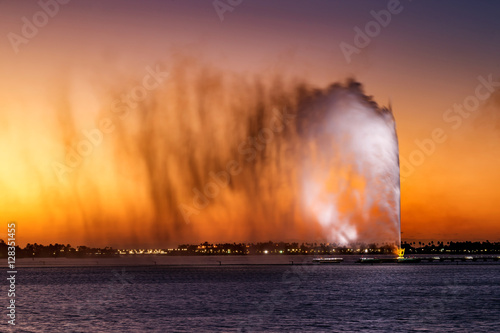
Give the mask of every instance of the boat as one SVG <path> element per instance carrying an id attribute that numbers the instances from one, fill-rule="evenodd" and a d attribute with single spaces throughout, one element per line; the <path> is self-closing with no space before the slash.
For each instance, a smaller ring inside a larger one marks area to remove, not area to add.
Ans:
<path id="1" fill-rule="evenodd" d="M 315 258 L 311 261 L 313 261 L 313 263 L 326 264 L 339 263 L 343 261 L 343 258 Z"/>
<path id="2" fill-rule="evenodd" d="M 376 258 L 360 258 L 358 261 L 358 263 L 365 263 L 363 264 L 371 263 L 369 264 L 377 263 L 381 263 L 382 261 L 382 259 Z"/>

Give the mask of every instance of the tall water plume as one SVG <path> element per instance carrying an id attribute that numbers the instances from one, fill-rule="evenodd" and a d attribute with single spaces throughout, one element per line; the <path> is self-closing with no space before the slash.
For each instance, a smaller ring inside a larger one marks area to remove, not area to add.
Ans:
<path id="1" fill-rule="evenodd" d="M 35 147 L 20 139 L 17 145 L 46 158 L 44 163 L 29 162 L 31 170 L 22 175 L 38 195 L 25 202 L 37 212 L 21 218 L 41 226 L 51 224 L 56 240 L 100 245 L 147 246 L 175 245 L 182 242 L 225 241 L 309 240 L 344 243 L 362 242 L 397 243 L 399 238 L 399 176 L 398 147 L 394 119 L 390 109 L 380 107 L 364 93 L 360 84 L 352 81 L 319 89 L 299 80 L 280 78 L 250 78 L 185 61 L 172 66 L 166 79 L 131 107 L 117 102 L 142 80 L 111 84 L 109 80 L 97 80 L 102 85 L 86 84 L 61 84 L 53 89 L 54 103 L 45 106 L 46 117 L 58 120 L 43 124 L 30 123 L 45 140 Z M 101 142 L 75 166 L 69 166 L 70 155 L 78 152 L 78 143 L 90 140 L 88 136 L 101 128 L 103 119 L 111 120 L 106 133 L 102 132 Z"/>

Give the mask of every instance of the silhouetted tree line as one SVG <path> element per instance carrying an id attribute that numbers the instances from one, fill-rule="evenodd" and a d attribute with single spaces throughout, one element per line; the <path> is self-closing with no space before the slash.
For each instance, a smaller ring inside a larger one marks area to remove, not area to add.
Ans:
<path id="1" fill-rule="evenodd" d="M 377 244 L 365 244 L 361 243 L 349 246 L 339 246 L 335 244 L 323 243 L 274 242 L 270 241 L 269 242 L 249 243 L 233 243 L 213 244 L 206 242 L 199 245 L 191 245 L 187 244 L 179 245 L 177 250 L 172 252 L 172 254 L 183 255 L 213 255 L 228 254 L 232 255 L 259 254 L 274 254 L 303 255 L 350 254 L 370 253 L 389 254 L 394 252 L 394 245 L 386 244 L 379 245 Z"/>
<path id="2" fill-rule="evenodd" d="M 162 250 L 160 254 L 173 255 L 223 255 L 274 254 L 299 255 L 330 255 L 339 254 L 343 255 L 356 254 L 389 254 L 394 253 L 395 245 L 387 244 L 366 244 L 360 243 L 348 246 L 342 246 L 334 244 L 323 243 L 274 242 L 270 241 L 255 243 L 221 243 L 213 244 L 206 242 L 196 245 L 185 244 L 179 245 L 177 249 Z M 74 248 L 69 244 L 51 244 L 46 246 L 36 243 L 32 244 L 28 243 L 23 249 L 16 245 L 16 258 L 45 257 L 58 257 L 81 258 L 95 256 L 114 256 L 131 253 L 129 251 L 113 249 L 112 247 L 96 248 L 81 246 Z M 428 243 L 416 242 L 404 242 L 402 246 L 407 254 L 436 254 L 440 253 L 455 254 L 471 253 L 476 254 L 495 254 L 500 253 L 500 242 L 492 243 L 488 241 L 482 242 L 436 242 L 432 241 Z M 0 258 L 7 258 L 8 245 L 0 238 Z M 142 250 L 134 253 L 147 253 Z"/>
<path id="3" fill-rule="evenodd" d="M 74 248 L 69 244 L 66 245 L 57 243 L 48 245 L 47 246 L 35 243 L 33 244 L 28 243 L 23 249 L 16 245 L 15 258 L 44 257 L 78 257 L 101 256 L 113 256 L 117 254 L 116 250 L 110 247 L 105 247 L 104 249 L 81 246 Z M 7 257 L 8 245 L 0 238 L 0 257 L 3 258 Z"/>
<path id="4" fill-rule="evenodd" d="M 409 242 L 411 243 L 404 242 L 402 246 L 405 250 L 405 254 L 434 254 L 438 253 L 459 254 L 469 253 L 478 254 L 495 254 L 500 253 L 500 242 L 491 243 L 488 240 L 484 242 L 470 242 L 472 241 L 456 242 L 450 241 L 445 243 L 441 241 L 436 242 L 432 241 L 427 243 L 419 242 Z"/>

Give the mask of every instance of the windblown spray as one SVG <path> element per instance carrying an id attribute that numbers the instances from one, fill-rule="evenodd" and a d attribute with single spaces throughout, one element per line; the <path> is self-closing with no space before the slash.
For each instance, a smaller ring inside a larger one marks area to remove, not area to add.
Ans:
<path id="1" fill-rule="evenodd" d="M 399 176 L 398 147 L 394 119 L 390 109 L 382 108 L 364 94 L 361 85 L 353 81 L 318 89 L 303 82 L 285 79 L 254 80 L 191 64 L 173 65 L 167 79 L 123 117 L 123 110 L 116 112 L 109 105 L 134 82 L 124 83 L 112 94 L 113 89 L 100 87 L 92 99 L 95 112 L 88 111 L 85 116 L 93 118 L 91 122 L 80 122 L 82 105 L 62 95 L 74 96 L 79 93 L 56 88 L 60 103 L 51 107 L 59 122 L 37 129 L 44 137 L 44 155 L 63 165 L 74 143 L 83 141 L 82 130 L 89 130 L 104 118 L 112 119 L 114 131 L 103 134 L 102 144 L 94 148 L 93 153 L 83 157 L 81 165 L 64 175 L 64 182 L 58 181 L 53 172 L 47 173 L 49 163 L 33 165 L 41 171 L 25 175 L 35 192 L 41 194 L 29 206 L 38 207 L 35 215 L 23 217 L 27 222 L 32 217 L 34 225 L 50 224 L 57 234 L 71 242 L 101 245 L 148 246 L 176 245 L 182 242 L 218 241 L 318 241 L 344 243 L 362 242 L 397 243 L 399 239 Z"/>

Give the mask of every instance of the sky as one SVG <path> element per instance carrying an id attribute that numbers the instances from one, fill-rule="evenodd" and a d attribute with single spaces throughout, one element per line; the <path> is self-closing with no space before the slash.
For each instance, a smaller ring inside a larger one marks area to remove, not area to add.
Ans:
<path id="1" fill-rule="evenodd" d="M 488 1 L 266 1 L 262 0 L 180 1 L 8 1 L 0 1 L 1 22 L 0 63 L 0 207 L 3 228 L 0 238 L 6 238 L 7 222 L 17 221 L 19 243 L 56 243 L 149 247 L 203 241 L 322 240 L 321 227 L 298 213 L 293 196 L 295 166 L 291 160 L 279 172 L 280 185 L 258 184 L 268 190 L 251 192 L 248 187 L 259 170 L 273 176 L 273 163 L 236 175 L 231 189 L 213 200 L 219 202 L 202 210 L 193 224 L 182 221 L 178 206 L 191 199 L 193 184 L 207 182 L 209 170 L 219 170 L 220 164 L 207 161 L 230 161 L 232 150 L 243 138 L 255 115 L 245 111 L 238 113 L 228 105 L 250 105 L 262 97 L 266 106 L 281 98 L 274 80 L 281 78 L 284 93 L 289 99 L 296 81 L 320 88 L 354 78 L 380 106 L 392 106 L 399 142 L 401 173 L 401 228 L 403 240 L 481 240 L 500 241 L 500 89 L 499 3 Z M 85 156 L 60 177 L 53 164 L 63 162 L 70 151 L 85 139 L 96 142 Z M 268 205 L 276 205 L 276 212 L 252 203 L 252 195 Z M 116 121 L 119 107 L 130 110 L 130 116 Z M 136 93 L 136 102 L 121 101 L 124 95 Z M 265 98 L 260 95 L 254 81 L 262 82 Z M 95 127 L 110 132 L 92 137 Z"/>

